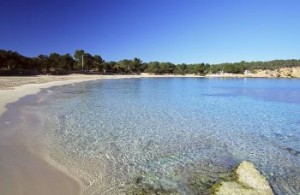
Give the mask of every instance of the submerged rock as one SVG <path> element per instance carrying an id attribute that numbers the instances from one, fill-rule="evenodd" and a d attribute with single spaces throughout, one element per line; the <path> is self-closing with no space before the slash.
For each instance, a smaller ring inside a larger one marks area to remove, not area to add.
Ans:
<path id="1" fill-rule="evenodd" d="M 265 177 L 261 175 L 259 171 L 255 168 L 255 165 L 251 162 L 247 161 L 243 161 L 233 172 L 234 176 L 232 180 L 233 181 L 224 181 L 220 183 L 215 184 L 212 189 L 214 195 L 224 195 L 241 194 L 245 195 L 249 194 L 253 195 L 255 194 L 270 195 L 274 194 L 268 182 Z"/>
<path id="2" fill-rule="evenodd" d="M 287 151 L 291 154 L 295 156 L 300 156 L 300 151 L 298 151 L 292 148 L 288 147 L 283 149 L 287 150 Z"/>
<path id="3" fill-rule="evenodd" d="M 177 195 L 179 194 L 177 190 L 178 188 L 177 184 L 165 179 L 161 179 L 153 175 L 149 175 L 145 176 L 138 176 L 132 184 L 127 187 L 124 192 L 129 195 Z"/>

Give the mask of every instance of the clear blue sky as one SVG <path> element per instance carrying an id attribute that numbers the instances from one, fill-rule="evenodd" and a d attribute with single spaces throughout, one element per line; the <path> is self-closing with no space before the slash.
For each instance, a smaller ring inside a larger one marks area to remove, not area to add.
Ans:
<path id="1" fill-rule="evenodd" d="M 106 61 L 138 57 L 147 62 L 156 60 L 161 61 L 169 61 L 175 63 L 190 63 L 199 62 L 216 63 L 225 62 L 282 59 L 300 59 L 300 0 L 294 0 L 150 0 L 39 0 L 2 0 L 0 7 L 0 49 L 14 50 L 27 56 L 35 56 L 39 54 L 48 54 L 52 52 L 73 54 L 76 49 L 83 49 L 92 54 L 100 54 Z"/>

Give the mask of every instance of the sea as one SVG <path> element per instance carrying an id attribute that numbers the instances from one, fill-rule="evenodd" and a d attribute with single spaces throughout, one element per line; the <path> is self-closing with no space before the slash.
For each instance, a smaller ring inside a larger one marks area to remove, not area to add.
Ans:
<path id="1" fill-rule="evenodd" d="M 216 78 L 135 78 L 133 79 L 111 79 L 85 82 L 45 89 L 23 102 L 27 114 L 37 114 L 42 127 L 39 134 L 43 136 L 44 153 L 51 161 L 79 179 L 83 184 L 85 194 L 136 194 L 140 193 L 175 194 L 211 194 L 210 188 L 217 182 L 230 179 L 232 170 L 240 163 L 245 160 L 253 162 L 257 168 L 267 179 L 276 194 L 300 194 L 300 79 Z M 32 123 L 30 129 L 35 129 Z"/>

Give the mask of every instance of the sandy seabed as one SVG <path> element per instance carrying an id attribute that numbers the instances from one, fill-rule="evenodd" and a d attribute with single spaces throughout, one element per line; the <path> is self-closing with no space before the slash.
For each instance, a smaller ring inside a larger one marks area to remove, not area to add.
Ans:
<path id="1" fill-rule="evenodd" d="M 147 74 L 135 75 L 86 75 L 75 74 L 66 76 L 41 76 L 19 77 L 0 77 L 0 194 L 7 195 L 42 195 L 47 194 L 66 195 L 71 194 L 73 195 L 86 193 L 84 189 L 86 185 L 80 178 L 77 178 L 46 155 L 41 148 L 43 148 L 43 135 L 36 136 L 37 132 L 33 132 L 27 127 L 43 128 L 37 121 L 39 119 L 26 115 L 28 118 L 22 116 L 19 103 L 17 101 L 22 97 L 38 93 L 41 89 L 87 81 L 106 79 L 124 79 L 128 78 L 163 77 L 204 77 L 195 75 L 151 75 Z M 14 125 L 8 121 L 16 116 L 22 117 L 15 119 Z M 10 104 L 14 102 L 18 103 Z"/>
<path id="2" fill-rule="evenodd" d="M 158 76 L 145 74 L 139 75 L 74 75 L 64 76 L 41 76 L 19 77 L 0 77 L 0 167 L 0 194 L 5 195 L 45 195 L 43 194 L 69 195 L 84 194 L 83 188 L 84 184 L 77 178 L 73 177 L 62 167 L 58 166 L 50 159 L 46 156 L 40 148 L 43 148 L 43 142 L 37 134 L 30 129 L 25 128 L 32 125 L 38 129 L 36 126 L 40 125 L 34 117 L 30 117 L 26 118 L 22 117 L 15 119 L 15 116 L 22 112 L 18 107 L 18 103 L 10 104 L 17 101 L 22 97 L 38 93 L 42 89 L 57 86 L 72 84 L 80 82 L 104 79 L 118 79 L 133 78 L 156 77 L 201 77 L 199 76 L 187 75 L 183 76 L 165 75 Z M 17 123 L 12 124 L 9 122 L 12 117 Z"/>

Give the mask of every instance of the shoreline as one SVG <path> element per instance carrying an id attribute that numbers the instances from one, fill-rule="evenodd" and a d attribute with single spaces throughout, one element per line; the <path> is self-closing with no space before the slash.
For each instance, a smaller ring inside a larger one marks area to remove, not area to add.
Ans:
<path id="1" fill-rule="evenodd" d="M 50 82 L 38 83 L 38 80 L 44 79 L 38 76 L 36 83 L 30 83 L 17 86 L 13 89 L 4 90 L 0 90 L 0 121 L 1 125 L 0 138 L 0 162 L 0 170 L 1 176 L 0 193 L 3 194 L 50 194 L 53 192 L 56 194 L 81 194 L 82 190 L 81 185 L 77 179 L 68 174 L 66 170 L 50 161 L 46 157 L 40 149 L 43 144 L 41 140 L 36 139 L 36 135 L 30 130 L 26 128 L 27 123 L 38 120 L 33 118 L 25 119 L 18 119 L 17 124 L 10 124 L 9 120 L 14 118 L 15 115 L 6 111 L 16 112 L 20 112 L 23 110 L 18 110 L 18 103 L 22 97 L 30 95 L 37 94 L 40 90 L 51 87 L 72 84 L 80 82 L 96 80 L 100 78 L 94 76 L 90 77 L 73 75 L 66 77 L 60 77 L 61 80 L 56 81 L 56 77 L 51 77 Z M 40 123 L 35 123 L 31 125 L 39 127 Z M 11 103 L 15 103 L 16 105 L 10 106 Z M 21 76 L 19 79 L 25 80 Z"/>
<path id="2" fill-rule="evenodd" d="M 25 96 L 35 94 L 39 92 L 40 90 L 56 86 L 60 86 L 78 83 L 88 81 L 110 79 L 119 79 L 142 78 L 206 78 L 206 76 L 194 75 L 158 75 L 146 74 L 144 73 L 140 75 L 89 75 L 75 74 L 64 76 L 41 75 L 37 76 L 17 77 L 19 76 L 0 76 L 0 117 L 6 110 L 6 105 L 17 101 L 21 98 Z M 24 79 L 26 81 L 20 81 Z M 7 84 L 4 83 L 7 82 Z"/>
<path id="3" fill-rule="evenodd" d="M 15 164 L 8 164 L 12 162 L 14 163 L 20 160 L 20 158 L 26 162 L 21 161 L 17 166 L 22 166 L 17 169 L 22 171 L 23 163 L 32 163 L 38 166 L 38 172 L 33 166 L 28 166 L 25 173 L 30 175 L 28 178 L 25 174 L 21 177 L 24 181 L 25 187 L 23 188 L 34 190 L 33 186 L 27 186 L 35 184 L 33 181 L 38 181 L 42 187 L 47 187 L 49 181 L 44 179 L 48 176 L 42 177 L 37 172 L 50 174 L 53 180 L 61 182 L 62 184 L 57 183 L 52 185 L 59 185 L 70 186 L 65 188 L 72 192 L 70 193 L 63 191 L 60 194 L 82 194 L 83 184 L 79 178 L 75 178 L 72 174 L 68 173 L 66 169 L 47 157 L 41 151 L 40 153 L 32 152 L 23 139 L 28 136 L 24 132 L 20 132 L 13 129 L 11 133 L 0 131 L 0 144 L 1 148 L 0 153 L 0 161 L 6 160 L 0 164 L 0 173 L 5 173 L 4 175 L 11 179 L 14 173 L 14 177 L 20 177 L 20 173 L 16 172 L 12 173 L 6 170 L 8 166 L 10 169 L 16 171 L 14 165 Z M 191 75 L 153 75 L 144 74 L 140 75 L 79 75 L 57 76 L 18 77 L 0 77 L 0 81 L 4 79 L 10 79 L 14 80 L 14 86 L 10 87 L 7 89 L 0 89 L 0 120 L 8 109 L 7 107 L 10 103 L 17 102 L 23 97 L 28 95 L 37 94 L 40 90 L 49 88 L 55 86 L 59 86 L 73 84 L 81 82 L 98 80 L 113 79 L 145 78 L 190 78 L 194 77 L 203 78 L 221 78 L 219 77 Z M 5 178 L 2 185 L 9 184 L 12 186 L 13 180 L 9 180 Z M 43 143 L 34 143 L 34 147 L 37 147 Z M 6 194 L 4 190 L 0 188 L 0 193 Z M 39 193 L 34 193 L 34 191 L 30 191 L 30 194 L 41 194 Z M 223 78 L 238 78 L 236 77 L 220 77 Z M 45 190 L 43 194 L 49 194 Z M 237 77 L 241 79 L 245 77 Z M 4 129 L 8 131 L 12 129 Z M 19 194 L 24 194 L 19 191 Z"/>
<path id="4" fill-rule="evenodd" d="M 60 86 L 89 81 L 111 79 L 149 78 L 180 77 L 200 77 L 202 76 L 180 75 L 176 76 L 172 75 L 81 75 L 55 76 L 14 77 L 0 77 L 1 86 L 0 87 L 0 121 L 3 125 L 0 132 L 0 160 L 5 162 L 0 163 L 0 172 L 2 176 L 0 176 L 0 194 L 28 194 L 32 195 L 49 194 L 48 191 L 55 188 L 56 194 L 83 194 L 84 185 L 81 180 L 70 173 L 63 167 L 45 154 L 40 149 L 43 145 L 42 141 L 33 136 L 27 135 L 33 133 L 28 130 L 21 131 L 10 127 L 10 123 L 6 122 L 5 116 L 10 113 L 6 112 L 11 109 L 18 110 L 18 103 L 23 97 L 39 93 L 41 90 L 56 86 Z M 17 103 L 11 108 L 6 108 L 13 103 Z M 2 87 L 6 85 L 9 87 Z M 23 125 L 22 121 L 19 122 Z M 35 123 L 34 125 L 40 125 Z"/>

